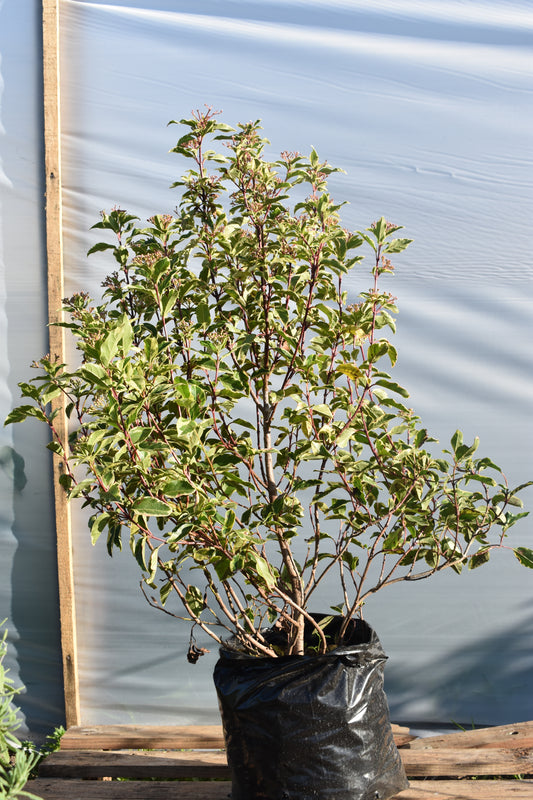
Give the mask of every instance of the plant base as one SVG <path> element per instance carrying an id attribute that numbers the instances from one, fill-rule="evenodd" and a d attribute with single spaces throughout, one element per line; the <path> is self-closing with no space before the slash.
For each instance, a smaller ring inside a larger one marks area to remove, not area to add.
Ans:
<path id="1" fill-rule="evenodd" d="M 214 674 L 225 734 L 228 760 L 232 773 L 232 800 L 386 800 L 409 786 L 393 739 L 387 703 L 383 688 L 383 670 L 386 657 L 375 633 L 365 621 L 354 620 L 347 643 L 325 654 L 272 658 L 252 657 L 227 647 L 221 650 Z"/>

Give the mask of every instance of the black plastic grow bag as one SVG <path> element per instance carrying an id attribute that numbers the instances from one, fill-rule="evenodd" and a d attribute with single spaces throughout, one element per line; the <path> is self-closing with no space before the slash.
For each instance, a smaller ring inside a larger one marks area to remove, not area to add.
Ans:
<path id="1" fill-rule="evenodd" d="M 355 619 L 351 624 L 350 636 L 344 645 L 323 655 L 292 656 L 276 658 L 252 657 L 230 648 L 221 649 L 214 676 L 225 734 L 228 761 L 232 776 L 232 800 L 386 800 L 409 786 L 392 734 L 388 708 L 383 686 L 383 671 L 386 658 L 376 634 L 366 622 Z"/>

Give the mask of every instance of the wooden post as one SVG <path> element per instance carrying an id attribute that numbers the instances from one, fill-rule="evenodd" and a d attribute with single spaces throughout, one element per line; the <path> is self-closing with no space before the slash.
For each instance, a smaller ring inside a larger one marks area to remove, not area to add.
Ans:
<path id="1" fill-rule="evenodd" d="M 43 28 L 44 125 L 46 184 L 46 227 L 48 283 L 49 344 L 51 357 L 65 362 L 64 328 L 52 325 L 62 319 L 63 279 L 61 178 L 59 47 L 59 0 L 43 0 L 42 10 Z M 62 471 L 62 460 L 54 454 L 53 460 L 60 614 L 66 721 L 67 727 L 79 725 L 80 719 L 75 607 L 70 510 L 66 495 L 58 481 Z M 67 423 L 64 399 L 60 399 L 56 425 L 60 439 L 67 443 Z"/>

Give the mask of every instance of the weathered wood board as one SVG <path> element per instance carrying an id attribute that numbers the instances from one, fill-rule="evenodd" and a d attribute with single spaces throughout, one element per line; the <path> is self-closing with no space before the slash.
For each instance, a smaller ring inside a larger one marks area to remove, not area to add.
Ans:
<path id="1" fill-rule="evenodd" d="M 415 738 L 409 745 L 409 749 L 432 749 L 458 747 L 463 748 L 509 748 L 532 747 L 533 741 L 533 720 L 514 724 L 475 729 L 436 736 L 420 738 Z"/>
<path id="2" fill-rule="evenodd" d="M 61 750 L 117 750 L 138 748 L 153 749 L 220 749 L 225 747 L 222 725 L 184 726 L 146 726 L 124 725 L 105 725 L 107 726 L 71 727 L 61 739 Z M 411 736 L 407 727 L 392 724 L 395 741 L 399 747 L 417 737 Z"/>
<path id="3" fill-rule="evenodd" d="M 106 726 L 78 727 L 69 728 L 61 740 L 61 750 L 116 750 L 140 748 L 147 749 L 219 749 L 224 747 L 223 731 L 221 725 L 185 726 L 144 726 L 122 725 L 108 725 Z"/>
<path id="4" fill-rule="evenodd" d="M 41 767 L 40 775 L 66 778 L 125 777 L 137 778 L 144 777 L 171 779 L 189 777 L 214 778 L 225 778 L 229 776 L 225 753 L 221 751 L 200 753 L 196 751 L 182 752 L 156 750 L 143 752 L 133 751 L 108 752 L 84 751 L 61 751 L 51 754 Z M 430 758 L 427 750 L 399 749 L 408 777 L 454 777 L 500 775 L 533 774 L 533 750 L 527 750 L 441 748 L 431 752 Z"/>
<path id="5" fill-rule="evenodd" d="M 132 781 L 128 782 L 106 782 L 75 780 L 57 780 L 41 778 L 30 782 L 26 788 L 46 800 L 228 800 L 232 788 L 229 782 L 208 782 L 186 783 Z M 394 800 L 533 800 L 533 781 L 506 781 L 475 780 L 452 781 L 413 780 L 410 788 L 398 794 Z"/>
<path id="6" fill-rule="evenodd" d="M 232 794 L 221 726 L 143 727 L 120 725 L 70 729 L 61 741 L 61 750 L 50 755 L 42 764 L 39 778 L 28 783 L 27 790 L 46 800 L 203 800 L 226 800 Z M 406 728 L 392 727 L 411 786 L 396 796 L 395 800 L 533 800 L 533 769 L 532 722 L 477 730 L 415 740 Z M 520 774 L 524 779 L 506 779 Z M 111 780 L 118 777 L 129 779 L 125 781 Z"/>

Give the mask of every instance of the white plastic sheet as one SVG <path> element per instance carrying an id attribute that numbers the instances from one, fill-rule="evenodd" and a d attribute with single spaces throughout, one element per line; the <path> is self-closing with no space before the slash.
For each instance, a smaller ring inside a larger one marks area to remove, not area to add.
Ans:
<path id="1" fill-rule="evenodd" d="M 469 440 L 479 433 L 482 451 L 504 466 L 512 483 L 533 476 L 531 411 L 533 396 L 531 341 L 533 298 L 529 227 L 533 200 L 531 131 L 533 78 L 532 53 L 533 13 L 528 2 L 316 0 L 140 0 L 109 3 L 61 0 L 64 180 L 67 291 L 87 290 L 94 295 L 111 264 L 102 257 L 84 258 L 97 236 L 88 230 L 101 210 L 117 204 L 145 218 L 155 212 L 172 212 L 176 198 L 168 188 L 184 165 L 169 152 L 179 133 L 166 122 L 206 103 L 222 110 L 229 124 L 261 117 L 274 157 L 282 150 L 316 151 L 348 173 L 333 180 L 334 196 L 351 201 L 342 213 L 346 225 L 360 229 L 382 214 L 405 228 L 415 242 L 397 261 L 397 273 L 390 285 L 400 304 L 397 378 L 411 389 L 413 407 L 445 445 L 458 426 Z M 533 717 L 531 574 L 503 552 L 486 568 L 463 577 L 443 574 L 432 582 L 396 586 L 370 600 L 365 615 L 378 632 L 390 659 L 386 675 L 393 718 L 428 723 L 504 723 Z M 184 658 L 189 629 L 148 608 L 137 589 L 135 567 L 126 554 L 110 561 L 103 545 L 91 549 L 82 517 L 76 523 L 76 570 L 83 722 L 191 723 L 218 719 L 210 674 L 215 659 L 209 655 L 192 668 Z M 515 543 L 531 546 L 532 523 L 526 519 L 515 536 Z M 351 292 L 368 288 L 363 270 L 353 273 Z"/>
<path id="2" fill-rule="evenodd" d="M 40 7 L 31 0 L 3 0 L 0 5 L 0 622 L 6 617 L 9 633 L 8 665 L 12 679 L 27 687 L 19 701 L 26 723 L 22 731 L 37 737 L 49 733 L 64 720 L 53 502 L 49 453 L 44 449 L 48 434 L 38 425 L 3 427 L 3 422 L 12 405 L 19 402 L 17 382 L 32 378 L 31 362 L 47 351 L 46 264 L 44 249 L 44 179 L 42 113 L 42 58 L 40 40 Z"/>

